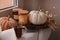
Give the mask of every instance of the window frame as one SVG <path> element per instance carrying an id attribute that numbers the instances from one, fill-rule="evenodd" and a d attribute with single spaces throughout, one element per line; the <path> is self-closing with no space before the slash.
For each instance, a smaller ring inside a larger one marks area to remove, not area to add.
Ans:
<path id="1" fill-rule="evenodd" d="M 13 2 L 13 6 L 8 7 L 6 8 L 0 9 L 0 12 L 6 11 L 14 8 L 18 7 L 18 0 L 12 0 Z"/>

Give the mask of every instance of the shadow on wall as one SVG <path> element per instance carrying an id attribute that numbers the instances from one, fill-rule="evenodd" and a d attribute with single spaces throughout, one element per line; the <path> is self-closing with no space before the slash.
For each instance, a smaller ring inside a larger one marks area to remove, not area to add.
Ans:
<path id="1" fill-rule="evenodd" d="M 24 8 L 25 9 L 30 11 L 33 10 L 38 10 L 39 8 L 39 4 L 40 6 L 39 1 L 40 0 L 24 0 L 24 6 L 23 4 Z"/>
<path id="2" fill-rule="evenodd" d="M 19 8 L 23 8 L 23 7 L 24 3 L 23 5 L 24 1 L 25 0 L 18 0 L 18 6 Z"/>
<path id="3" fill-rule="evenodd" d="M 42 6 L 41 8 L 48 10 L 50 13 L 54 13 L 56 16 L 53 18 L 55 19 L 58 26 L 57 25 L 58 29 L 54 32 L 53 31 L 49 40 L 60 40 L 60 0 L 42 0 L 42 4 L 41 2 Z"/>
<path id="4" fill-rule="evenodd" d="M 56 24 L 60 26 L 60 17 L 59 19 L 60 15 L 60 0 L 42 0 L 44 1 L 40 4 L 44 4 L 42 6 L 44 7 L 40 7 L 47 10 L 51 13 L 55 14 L 56 16 L 54 18 L 56 21 L 58 23 Z"/>

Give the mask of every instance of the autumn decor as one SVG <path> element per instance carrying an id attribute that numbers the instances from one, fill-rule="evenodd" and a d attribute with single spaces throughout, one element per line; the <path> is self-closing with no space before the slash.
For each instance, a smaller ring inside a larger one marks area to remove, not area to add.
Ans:
<path id="1" fill-rule="evenodd" d="M 55 31 L 56 27 L 56 23 L 54 19 L 52 18 L 56 15 L 51 14 L 47 11 L 45 11 L 43 12 L 42 10 L 38 11 L 34 10 L 30 12 L 29 15 L 29 20 L 30 22 L 27 27 L 29 29 L 34 29 L 47 28 L 48 27 Z M 30 26 L 30 27 L 29 28 L 29 26 Z"/>
<path id="2" fill-rule="evenodd" d="M 15 8 L 14 7 L 13 12 L 19 12 L 17 14 L 19 15 L 14 17 L 14 18 L 18 18 L 18 19 L 19 23 L 18 21 L 19 25 L 26 25 L 28 23 L 29 17 L 28 11 L 20 8 Z"/>
<path id="3" fill-rule="evenodd" d="M 42 10 L 38 11 L 34 10 L 30 12 L 29 15 L 29 21 L 33 24 L 37 25 L 44 24 L 47 20 L 47 18 L 45 14 L 43 13 L 45 12 L 40 11 Z"/>
<path id="4" fill-rule="evenodd" d="M 22 25 L 26 25 L 27 24 L 29 19 L 29 15 L 27 10 L 22 10 L 20 11 L 19 12 L 19 24 Z"/>
<path id="5" fill-rule="evenodd" d="M 47 17 L 47 22 L 46 22 L 49 28 L 51 28 L 54 32 L 55 30 L 57 27 L 56 28 L 56 23 L 54 19 L 52 18 L 56 15 L 54 13 L 54 15 L 49 13 L 48 11 L 44 12 L 47 14 L 45 14 Z"/>
<path id="6" fill-rule="evenodd" d="M 17 26 L 17 22 L 13 19 L 8 16 L 9 17 L 1 17 L 0 20 L 0 24 L 2 28 L 2 30 L 6 30 L 12 28 L 12 27 L 16 27 Z"/>
<path id="7" fill-rule="evenodd" d="M 12 9 L 13 14 L 13 18 L 18 22 L 19 21 L 18 18 L 18 13 L 23 9 L 19 8 L 16 8 Z"/>
<path id="8" fill-rule="evenodd" d="M 44 27 L 45 26 L 48 27 L 55 31 L 55 28 L 56 28 L 56 23 L 55 20 L 53 19 L 54 15 L 49 13 L 49 12 L 44 10 L 44 12 L 42 11 L 42 9 L 40 10 L 40 7 L 39 10 L 32 10 L 32 11 L 30 11 L 30 13 L 27 10 L 23 10 L 24 9 L 16 8 L 16 9 L 14 9 L 14 11 L 18 11 L 18 20 L 19 20 L 19 25 L 25 26 L 26 25 L 27 28 L 27 25 L 28 25 L 28 27 L 30 29 L 31 26 L 31 30 L 33 26 L 33 30 L 35 27 L 37 28 L 38 27 L 39 28 L 39 27 L 42 28 L 42 26 Z M 41 26 L 41 25 L 43 25 Z"/>

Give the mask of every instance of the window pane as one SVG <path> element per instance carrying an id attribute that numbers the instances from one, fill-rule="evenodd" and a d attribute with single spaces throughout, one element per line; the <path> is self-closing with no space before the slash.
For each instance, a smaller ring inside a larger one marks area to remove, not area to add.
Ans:
<path id="1" fill-rule="evenodd" d="M 6 8 L 12 6 L 13 6 L 13 0 L 0 0 L 0 9 Z"/>

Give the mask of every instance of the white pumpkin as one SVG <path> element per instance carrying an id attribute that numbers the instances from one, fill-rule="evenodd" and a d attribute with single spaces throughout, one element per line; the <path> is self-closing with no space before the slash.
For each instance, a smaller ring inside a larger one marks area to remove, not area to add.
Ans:
<path id="1" fill-rule="evenodd" d="M 39 11 L 34 10 L 30 12 L 29 15 L 29 21 L 33 24 L 39 25 L 40 24 L 44 24 L 47 20 L 47 18 L 45 14 L 43 13 L 45 12 Z"/>

